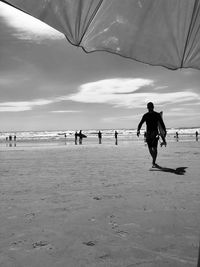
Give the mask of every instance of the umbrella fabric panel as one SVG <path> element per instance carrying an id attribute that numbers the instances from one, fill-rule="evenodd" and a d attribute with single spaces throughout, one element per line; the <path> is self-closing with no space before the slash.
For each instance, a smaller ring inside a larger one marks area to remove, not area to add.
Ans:
<path id="1" fill-rule="evenodd" d="M 159 65 L 174 69 L 185 67 L 191 67 L 200 69 L 200 0 L 99 0 L 37 0 L 37 2 L 30 0 L 8 0 L 7 2 L 41 20 L 63 33 L 72 44 L 80 46 L 87 52 L 99 50 L 107 51 L 138 60 L 139 61 L 153 65 Z"/>
<path id="2" fill-rule="evenodd" d="M 188 35 L 188 40 L 185 51 L 184 60 L 184 64 L 187 66 L 195 68 L 200 69 L 200 1 L 195 1 L 195 4 L 192 16 L 192 19 L 189 32 Z"/>
<path id="3" fill-rule="evenodd" d="M 137 1 L 123 0 L 123 2 L 119 0 L 105 0 L 102 5 L 101 8 L 96 17 L 93 21 L 84 37 L 82 45 L 87 51 L 100 50 L 105 50 L 120 54 L 124 56 L 133 58 L 140 61 L 155 65 L 163 65 L 169 68 L 179 68 L 183 62 L 183 57 L 194 6 L 194 1 L 182 0 L 149 0 Z"/>
<path id="4" fill-rule="evenodd" d="M 8 3 L 17 8 L 42 21 L 64 34 L 71 43 L 78 46 L 81 40 L 91 21 L 98 10 L 102 0 L 40 0 L 34 1 L 32 0 L 10 0 L 2 2 Z"/>

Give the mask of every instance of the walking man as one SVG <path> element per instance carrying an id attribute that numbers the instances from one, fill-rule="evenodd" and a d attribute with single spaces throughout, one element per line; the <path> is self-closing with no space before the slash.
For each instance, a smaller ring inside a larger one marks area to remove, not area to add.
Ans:
<path id="1" fill-rule="evenodd" d="M 137 134 L 138 138 L 140 134 L 140 130 L 144 122 L 146 122 L 146 140 L 150 154 L 152 158 L 152 167 L 155 168 L 159 166 L 156 164 L 157 154 L 158 138 L 159 140 L 158 131 L 158 124 L 159 122 L 164 131 L 166 137 L 166 128 L 161 116 L 159 113 L 154 111 L 154 104 L 151 102 L 150 101 L 147 105 L 148 112 L 144 114 L 139 124 L 138 123 Z"/>

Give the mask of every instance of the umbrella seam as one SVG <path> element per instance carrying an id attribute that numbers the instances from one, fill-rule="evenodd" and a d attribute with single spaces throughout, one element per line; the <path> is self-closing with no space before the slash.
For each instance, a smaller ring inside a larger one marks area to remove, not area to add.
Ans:
<path id="1" fill-rule="evenodd" d="M 195 43 L 195 39 L 194 37 L 192 42 L 191 40 L 191 42 L 190 49 L 189 47 L 186 57 L 185 55 L 185 59 L 186 61 L 190 54 L 192 55 L 192 51 L 191 53 L 194 43 Z M 196 31 L 197 33 L 200 29 L 200 23 Z M 197 15 L 196 13 L 195 17 L 195 21 L 196 21 L 198 13 Z M 199 5 L 198 12 L 199 14 L 200 7 Z"/>
<path id="2" fill-rule="evenodd" d="M 86 26 L 81 38 L 80 39 L 79 43 L 76 45 L 80 46 L 83 39 L 87 31 L 87 30 L 94 19 L 104 0 L 101 0 L 94 11 L 93 14 L 88 22 L 87 26 Z"/>
<path id="3" fill-rule="evenodd" d="M 179 67 L 183 68 L 184 61 L 187 47 L 189 42 L 190 35 L 193 21 L 193 19 L 195 12 L 198 0 L 195 0 L 192 14 L 190 23 L 187 36 L 185 44 L 182 58 L 181 62 L 181 66 Z"/>

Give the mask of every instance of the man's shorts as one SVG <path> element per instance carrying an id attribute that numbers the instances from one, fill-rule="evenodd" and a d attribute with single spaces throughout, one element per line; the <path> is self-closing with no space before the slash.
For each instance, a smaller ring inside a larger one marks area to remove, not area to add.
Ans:
<path id="1" fill-rule="evenodd" d="M 147 132 L 146 139 L 146 141 L 148 145 L 148 147 L 157 147 L 159 138 L 158 136 L 158 132 L 157 131 L 153 131 L 151 132 Z"/>

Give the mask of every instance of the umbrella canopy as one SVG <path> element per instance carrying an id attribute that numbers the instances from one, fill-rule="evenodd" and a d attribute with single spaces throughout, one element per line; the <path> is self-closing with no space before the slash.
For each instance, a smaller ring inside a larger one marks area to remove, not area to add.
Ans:
<path id="1" fill-rule="evenodd" d="M 200 0 L 99 0 L 39 0 L 35 1 L 31 0 L 8 0 L 3 2 L 9 4 L 31 15 L 46 23 L 64 34 L 71 44 L 82 47 L 87 52 L 98 51 L 107 51 L 142 62 L 153 65 L 162 66 L 172 69 L 185 68 L 193 68 L 200 69 Z"/>

